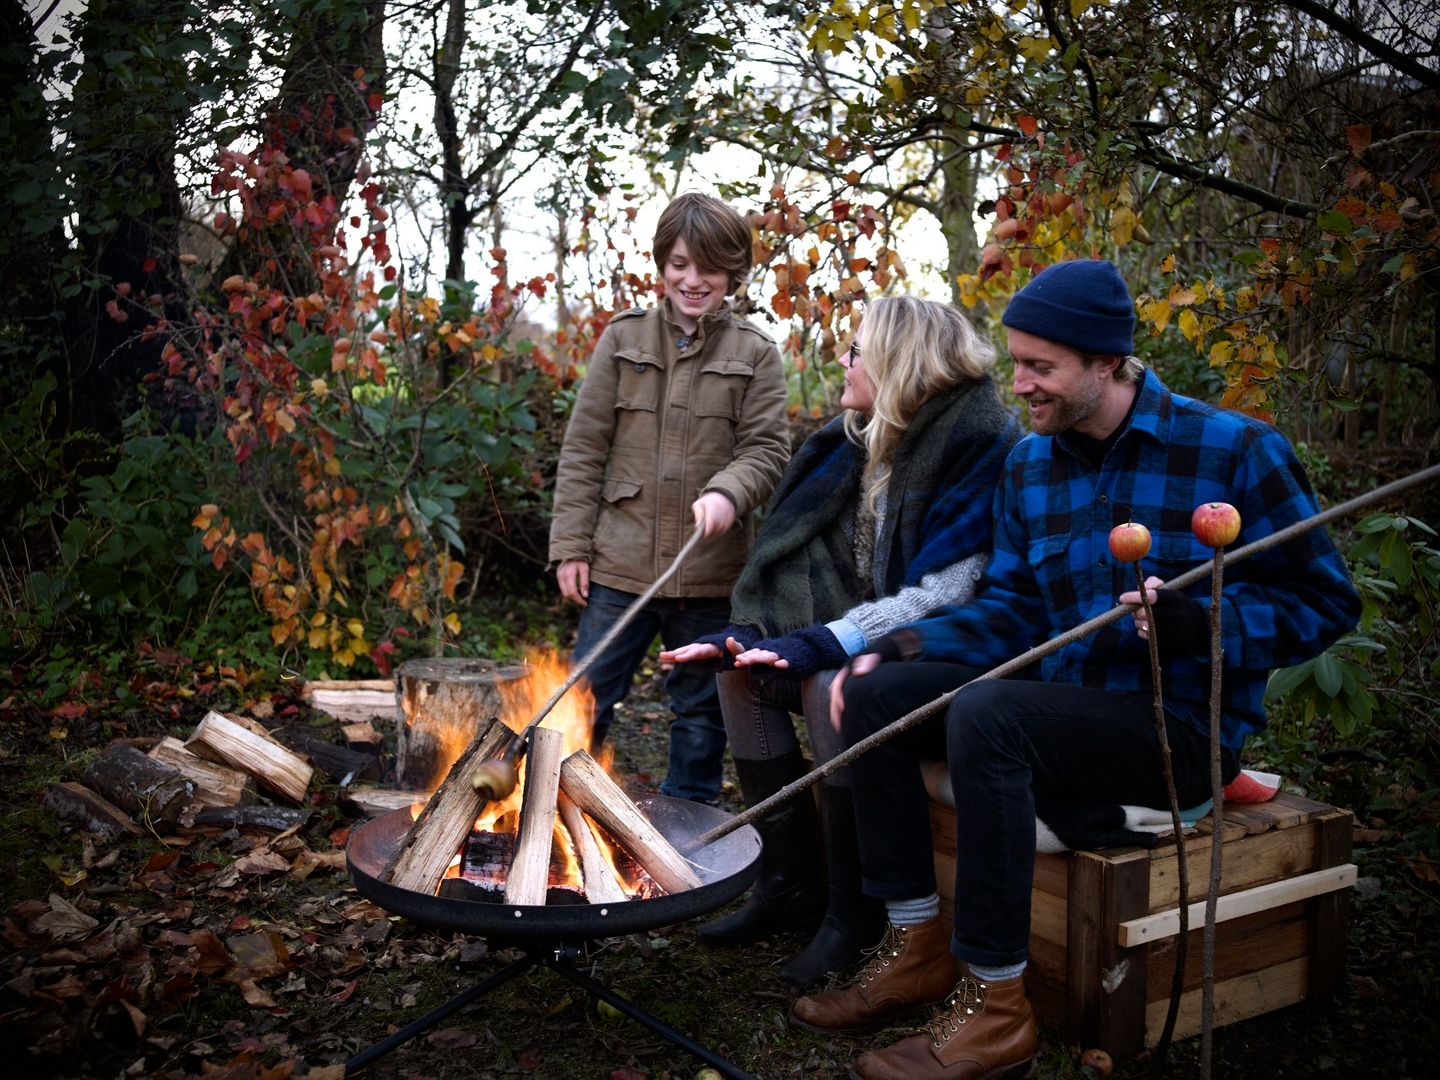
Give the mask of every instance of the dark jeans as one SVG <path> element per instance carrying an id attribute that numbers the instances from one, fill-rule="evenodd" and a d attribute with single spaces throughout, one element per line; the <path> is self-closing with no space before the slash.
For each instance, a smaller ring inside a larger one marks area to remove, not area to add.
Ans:
<path id="1" fill-rule="evenodd" d="M 637 671 L 657 634 L 667 650 L 683 646 L 703 635 L 721 631 L 729 624 L 729 604 L 726 598 L 653 599 L 587 673 L 595 703 L 595 724 L 591 746 L 598 748 L 612 725 L 615 705 L 627 695 Z M 713 672 L 698 670 L 694 664 L 677 664 L 664 682 L 674 717 L 670 730 L 668 771 L 659 791 L 665 795 L 711 803 L 718 798 L 721 786 L 726 736 Z M 573 662 L 583 661 L 635 599 L 637 595 L 591 583 L 587 606 L 581 613 Z"/>
<path id="2" fill-rule="evenodd" d="M 948 709 L 862 755 L 851 766 L 865 893 L 881 899 L 916 899 L 936 891 L 927 800 L 919 769 L 920 760 L 948 759 L 956 804 L 957 836 L 953 953 L 962 961 L 983 966 L 1007 966 L 1027 959 L 1036 828 L 1035 801 L 1169 806 L 1151 700 L 1147 697 L 1067 685 L 1017 680 L 983 680 L 960 689 Z M 869 676 L 846 680 L 843 731 L 848 746 L 979 674 L 979 670 L 949 663 L 886 663 Z M 1167 733 L 1180 806 L 1194 806 L 1210 798 L 1208 740 L 1201 731 L 1167 714 Z M 1237 770 L 1235 756 L 1227 751 L 1222 769 L 1228 781 Z"/>

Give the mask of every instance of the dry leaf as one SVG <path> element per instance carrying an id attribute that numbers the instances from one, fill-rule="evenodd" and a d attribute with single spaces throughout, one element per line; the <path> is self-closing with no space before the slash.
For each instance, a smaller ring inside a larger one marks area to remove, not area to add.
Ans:
<path id="1" fill-rule="evenodd" d="M 72 942 L 84 939 L 99 925 L 98 920 L 80 911 L 58 894 L 51 894 L 48 900 L 49 910 L 32 921 L 29 928 L 34 933 L 46 935 L 54 942 Z"/>

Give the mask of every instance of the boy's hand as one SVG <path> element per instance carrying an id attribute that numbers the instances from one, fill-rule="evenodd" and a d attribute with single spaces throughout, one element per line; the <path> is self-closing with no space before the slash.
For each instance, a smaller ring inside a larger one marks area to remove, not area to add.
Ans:
<path id="1" fill-rule="evenodd" d="M 730 530 L 736 519 L 735 506 L 727 496 L 719 492 L 711 491 L 704 493 L 693 503 L 691 507 L 697 529 L 701 529 L 706 540 Z"/>
<path id="2" fill-rule="evenodd" d="M 589 578 L 589 564 L 583 560 L 568 560 L 561 563 L 556 570 L 557 582 L 564 598 L 581 606 L 588 606 Z"/>

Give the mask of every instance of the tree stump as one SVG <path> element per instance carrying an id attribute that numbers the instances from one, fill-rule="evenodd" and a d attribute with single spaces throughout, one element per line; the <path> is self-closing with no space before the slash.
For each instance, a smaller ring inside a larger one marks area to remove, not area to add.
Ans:
<path id="1" fill-rule="evenodd" d="M 503 715 L 502 688 L 525 677 L 524 665 L 503 665 L 485 659 L 440 658 L 407 661 L 396 669 L 401 711 L 397 718 L 396 783 L 401 787 L 427 791 L 443 779 L 451 763 L 470 745 L 491 718 Z"/>

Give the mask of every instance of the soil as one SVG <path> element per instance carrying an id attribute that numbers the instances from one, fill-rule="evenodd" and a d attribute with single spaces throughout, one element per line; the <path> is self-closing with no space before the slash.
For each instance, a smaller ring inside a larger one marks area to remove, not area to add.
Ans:
<path id="1" fill-rule="evenodd" d="M 55 1078 L 340 1077 L 344 1063 L 520 956 L 476 938 L 428 931 L 377 908 L 356 894 L 343 869 L 342 847 L 357 819 L 346 812 L 333 783 L 314 786 L 312 825 L 291 836 L 204 828 L 104 843 L 55 819 L 41 804 L 47 783 L 75 779 L 109 741 L 188 734 L 206 708 L 266 714 L 265 723 L 304 724 L 312 738 L 338 738 L 338 725 L 283 695 L 249 698 L 235 687 L 123 711 L 101 708 L 60 716 L 13 698 L 0 705 L 0 772 L 7 810 L 0 846 L 6 949 L 0 961 L 0 1033 L 10 1076 Z M 1440 1042 L 1435 1021 L 1437 953 L 1430 927 L 1437 908 L 1434 883 L 1404 891 L 1377 887 L 1393 854 L 1380 836 L 1356 847 L 1363 883 L 1352 898 L 1347 983 L 1333 1003 L 1290 1007 L 1216 1032 L 1213 1076 L 1262 1080 L 1289 1076 L 1402 1077 L 1430 1075 Z M 796 934 L 741 948 L 705 948 L 691 923 L 592 944 L 579 963 L 590 975 L 756 1077 L 837 1077 L 858 1053 L 909 1033 L 904 1024 L 857 1039 L 827 1039 L 791 1030 L 784 1020 L 794 995 L 776 973 L 806 942 Z M 483 996 L 369 1066 L 363 1075 L 376 1078 L 688 1078 L 700 1075 L 701 1062 L 545 969 L 534 969 Z M 666 718 L 659 672 L 648 667 L 617 724 L 617 771 L 637 794 L 655 789 L 664 775 Z M 1045 1028 L 1032 1078 L 1092 1076 L 1056 1030 Z M 1160 1076 L 1198 1076 L 1198 1039 L 1177 1044 Z M 1149 1061 L 1117 1062 L 1118 1077 L 1150 1076 Z M 722 798 L 727 810 L 743 808 L 732 781 Z"/>

